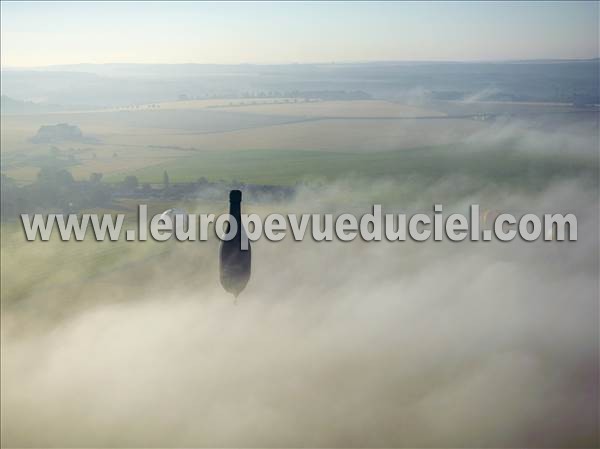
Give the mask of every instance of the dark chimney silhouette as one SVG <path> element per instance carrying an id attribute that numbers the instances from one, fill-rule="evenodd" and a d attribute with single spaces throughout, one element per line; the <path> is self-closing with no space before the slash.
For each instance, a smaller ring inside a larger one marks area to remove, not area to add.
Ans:
<path id="1" fill-rule="evenodd" d="M 229 215 L 236 219 L 237 225 L 236 235 L 230 240 L 221 242 L 220 251 L 220 280 L 223 287 L 226 291 L 237 297 L 247 284 L 251 274 L 251 250 L 249 241 L 247 250 L 241 249 L 242 235 L 246 232 L 243 226 L 241 218 L 241 208 L 242 192 L 239 190 L 231 190 L 229 195 L 230 205 Z M 226 226 L 226 232 L 229 233 L 230 229 L 229 221 Z"/>

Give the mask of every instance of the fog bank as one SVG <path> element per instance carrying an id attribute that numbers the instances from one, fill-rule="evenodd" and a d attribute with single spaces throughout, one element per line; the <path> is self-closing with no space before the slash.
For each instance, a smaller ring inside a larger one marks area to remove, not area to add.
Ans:
<path id="1" fill-rule="evenodd" d="M 489 193 L 498 209 L 577 213 L 579 224 L 579 242 L 482 242 L 326 243 L 259 240 L 253 247 L 253 276 L 237 304 L 218 286 L 216 243 L 168 243 L 171 251 L 132 270 L 103 275 L 84 286 L 35 292 L 16 306 L 5 307 L 2 317 L 2 442 L 3 446 L 299 447 L 493 447 L 594 446 L 598 441 L 598 193 L 574 181 L 554 184 L 541 192 L 518 196 L 508 190 Z M 340 195 L 348 195 L 348 182 L 302 193 L 286 209 L 330 212 Z M 470 194 L 454 204 L 457 209 L 476 199 Z M 429 192 L 443 191 L 451 181 L 447 179 Z M 416 198 L 411 206 L 424 207 Z M 390 187 L 383 183 L 372 191 Z"/>

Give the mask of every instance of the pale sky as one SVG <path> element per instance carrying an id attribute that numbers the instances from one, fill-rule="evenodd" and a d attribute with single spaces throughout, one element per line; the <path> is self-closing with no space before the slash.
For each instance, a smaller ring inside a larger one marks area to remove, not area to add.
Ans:
<path id="1" fill-rule="evenodd" d="M 453 3 L 359 2 L 229 2 L 11 2 L 1 1 L 1 62 L 3 67 L 34 66 L 85 63 L 257 63 L 378 61 L 385 60 L 482 60 L 573 58 L 599 57 L 599 2 L 461 2 Z"/>

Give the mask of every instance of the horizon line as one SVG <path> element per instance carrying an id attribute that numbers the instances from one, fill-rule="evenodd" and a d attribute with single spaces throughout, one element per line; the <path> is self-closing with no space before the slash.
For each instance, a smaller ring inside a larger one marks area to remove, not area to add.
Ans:
<path id="1" fill-rule="evenodd" d="M 600 60 L 600 56 L 584 58 L 534 58 L 512 59 L 486 59 L 482 60 L 441 59 L 424 59 L 420 60 L 410 59 L 357 60 L 341 61 L 285 62 L 249 62 L 227 63 L 181 62 L 94 62 L 62 63 L 42 65 L 23 66 L 11 65 L 0 65 L 1 70 L 39 69 L 76 66 L 147 66 L 151 65 L 158 66 L 264 66 L 316 65 L 340 65 L 363 64 L 381 64 L 408 63 L 427 64 L 460 63 L 469 64 L 478 63 L 482 64 L 489 63 L 525 63 L 529 62 L 533 63 L 540 62 L 584 62 Z"/>

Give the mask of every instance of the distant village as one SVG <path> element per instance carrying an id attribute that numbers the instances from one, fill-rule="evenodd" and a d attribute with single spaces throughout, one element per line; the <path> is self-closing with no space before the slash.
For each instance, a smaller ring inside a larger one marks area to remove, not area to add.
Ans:
<path id="1" fill-rule="evenodd" d="M 241 189 L 253 202 L 274 201 L 282 201 L 292 198 L 296 192 L 296 187 L 254 184 L 248 184 L 240 182 L 210 181 L 202 177 L 195 182 L 170 183 L 167 171 L 164 172 L 164 180 L 162 185 L 140 184 L 136 176 L 128 175 L 121 182 L 111 183 L 103 182 L 101 173 L 92 173 L 88 180 L 75 180 L 66 168 L 45 167 L 40 170 L 34 183 L 21 186 L 5 175 L 1 175 L 1 221 L 15 221 L 21 213 L 77 213 L 82 210 L 95 208 L 108 209 L 115 208 L 119 200 L 132 198 L 140 201 L 167 200 L 175 203 L 186 200 L 195 200 L 224 201 L 231 189 Z"/>

